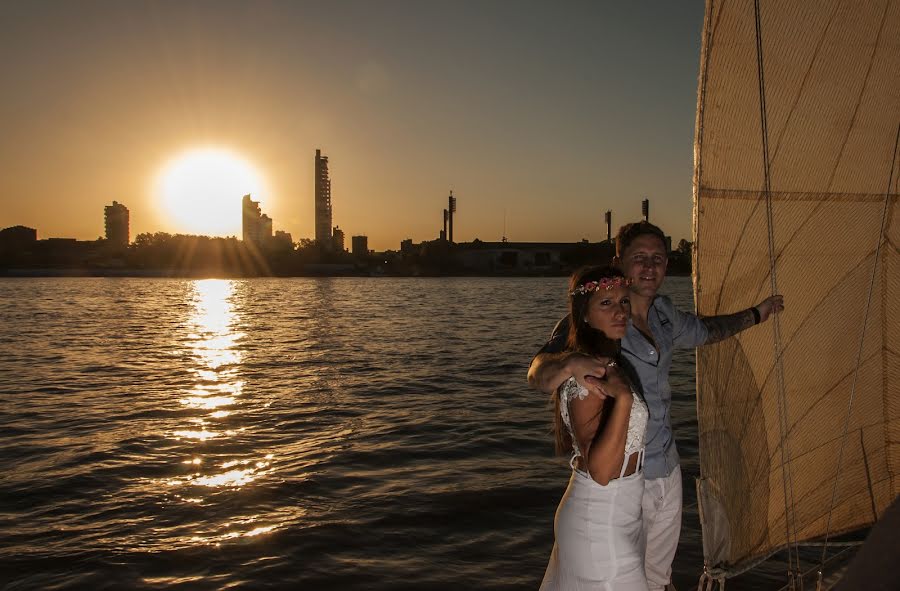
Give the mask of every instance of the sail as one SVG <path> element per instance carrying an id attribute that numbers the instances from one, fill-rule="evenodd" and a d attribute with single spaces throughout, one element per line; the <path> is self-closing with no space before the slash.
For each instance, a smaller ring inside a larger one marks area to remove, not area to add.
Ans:
<path id="1" fill-rule="evenodd" d="M 694 203 L 694 289 L 700 315 L 728 314 L 748 308 L 777 290 L 784 295 L 786 310 L 777 318 L 717 344 L 701 347 L 697 352 L 698 408 L 701 467 L 698 495 L 707 565 L 717 576 L 736 574 L 787 545 L 863 528 L 875 522 L 897 496 L 900 483 L 900 214 L 897 210 L 900 167 L 895 149 L 900 119 L 900 1 L 776 0 L 708 0 L 702 41 L 695 148 Z"/>

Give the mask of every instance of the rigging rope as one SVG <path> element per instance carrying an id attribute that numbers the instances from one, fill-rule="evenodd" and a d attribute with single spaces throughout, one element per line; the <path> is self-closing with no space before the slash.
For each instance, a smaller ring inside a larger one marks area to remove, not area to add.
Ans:
<path id="1" fill-rule="evenodd" d="M 838 480 L 846 441 L 862 356 L 865 336 L 877 271 L 881 247 L 885 239 L 885 229 L 891 193 L 900 142 L 900 124 L 898 124 L 887 187 L 884 198 L 879 236 L 875 251 L 859 343 L 855 368 L 839 451 L 826 528 L 826 533 L 818 575 L 820 583 L 822 578 L 829 538 L 832 515 L 835 503 Z"/>
<path id="2" fill-rule="evenodd" d="M 794 588 L 794 574 L 800 572 L 799 551 L 797 547 L 794 496 L 789 438 L 787 402 L 785 394 L 780 326 L 778 315 L 773 316 L 773 324 L 776 371 L 778 382 L 779 423 L 781 443 L 782 471 L 785 507 L 785 516 L 786 538 L 788 553 L 788 577 L 791 589 Z M 777 288 L 774 229 L 770 180 L 767 117 L 765 97 L 765 85 L 763 59 L 762 29 L 759 0 L 754 0 L 757 64 L 764 175 L 764 191 L 766 204 L 767 226 L 771 287 L 773 295 L 778 293 Z"/>

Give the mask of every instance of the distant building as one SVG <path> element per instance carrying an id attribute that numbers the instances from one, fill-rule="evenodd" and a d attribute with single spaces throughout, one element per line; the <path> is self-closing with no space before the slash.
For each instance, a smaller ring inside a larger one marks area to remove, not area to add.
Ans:
<path id="1" fill-rule="evenodd" d="M 456 207 L 457 199 L 453 195 L 452 189 L 448 199 L 448 226 L 446 234 L 445 232 L 445 237 L 450 243 L 454 242 L 453 224 L 454 218 L 454 214 L 457 210 L 457 205 Z"/>
<path id="2" fill-rule="evenodd" d="M 344 233 L 337 225 L 333 229 L 332 240 L 334 248 L 337 252 L 343 252 L 345 243 L 345 237 Z"/>
<path id="3" fill-rule="evenodd" d="M 105 235 L 108 244 L 123 248 L 128 246 L 130 240 L 129 229 L 129 210 L 123 205 L 114 200 L 112 205 L 104 207 L 105 227 Z"/>
<path id="4" fill-rule="evenodd" d="M 278 230 L 274 234 L 273 241 L 279 245 L 292 248 L 293 244 L 292 235 L 287 232 Z"/>
<path id="5" fill-rule="evenodd" d="M 19 225 L 0 230 L 0 246 L 7 248 L 17 248 L 31 246 L 37 241 L 37 230 Z"/>
<path id="6" fill-rule="evenodd" d="M 328 247 L 332 246 L 332 217 L 331 184 L 328 165 L 328 156 L 321 156 L 321 150 L 317 149 L 315 159 L 314 189 L 315 193 L 315 239 L 322 245 Z"/>
<path id="7" fill-rule="evenodd" d="M 401 241 L 400 246 L 400 252 L 405 254 L 412 253 L 414 249 L 414 247 L 412 239 L 406 239 Z"/>
<path id="8" fill-rule="evenodd" d="M 363 257 L 367 256 L 369 252 L 368 247 L 367 236 L 353 236 L 351 240 L 352 242 L 352 255 L 359 257 Z"/>
<path id="9" fill-rule="evenodd" d="M 33 251 L 34 255 L 33 261 L 39 262 L 39 266 L 60 267 L 89 267 L 94 265 L 99 261 L 110 262 L 109 244 L 108 240 L 100 239 L 88 241 L 82 241 L 71 238 L 50 238 L 42 240 L 38 240 Z"/>
<path id="10" fill-rule="evenodd" d="M 269 241 L 272 237 L 272 220 L 269 216 L 262 213 L 258 202 L 251 199 L 251 194 L 246 194 L 242 200 L 242 237 L 244 242 L 248 243 L 252 243 L 259 246 Z"/>
<path id="11" fill-rule="evenodd" d="M 457 259 L 464 268 L 480 272 L 551 272 L 566 267 L 576 268 L 585 264 L 601 264 L 611 260 L 615 254 L 612 242 L 591 243 L 585 240 L 577 243 L 483 242 L 477 240 L 470 243 L 460 244 L 456 254 Z"/>
<path id="12" fill-rule="evenodd" d="M 79 246 L 80 245 L 91 244 L 95 246 L 96 242 L 90 241 L 79 241 L 74 238 L 48 238 L 41 241 L 43 247 L 50 249 L 71 249 Z"/>

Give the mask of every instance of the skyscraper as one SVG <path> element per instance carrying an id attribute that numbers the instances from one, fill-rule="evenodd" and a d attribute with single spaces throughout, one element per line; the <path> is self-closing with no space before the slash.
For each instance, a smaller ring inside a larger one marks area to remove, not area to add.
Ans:
<path id="1" fill-rule="evenodd" d="M 242 235 L 243 241 L 253 243 L 259 245 L 272 238 L 272 219 L 267 215 L 262 213 L 259 202 L 251 200 L 251 194 L 243 195 L 242 204 Z"/>
<path id="2" fill-rule="evenodd" d="M 112 205 L 105 206 L 104 211 L 106 239 L 110 245 L 124 248 L 128 246 L 130 237 L 129 234 L 129 210 L 123 205 L 114 200 Z"/>
<path id="3" fill-rule="evenodd" d="M 321 150 L 317 149 L 315 159 L 315 176 L 314 180 L 315 196 L 315 238 L 318 243 L 328 248 L 332 246 L 332 217 L 331 184 L 328 167 L 328 156 L 321 156 Z"/>
<path id="4" fill-rule="evenodd" d="M 453 216 L 457 209 L 456 205 L 457 199 L 453 195 L 452 189 L 448 199 L 448 209 L 447 209 L 449 216 L 449 228 L 447 238 L 450 243 L 454 243 L 453 236 Z"/>
<path id="5" fill-rule="evenodd" d="M 352 248 L 352 255 L 359 257 L 364 257 L 368 255 L 368 247 L 367 236 L 362 235 L 360 236 L 354 236 L 351 238 Z"/>

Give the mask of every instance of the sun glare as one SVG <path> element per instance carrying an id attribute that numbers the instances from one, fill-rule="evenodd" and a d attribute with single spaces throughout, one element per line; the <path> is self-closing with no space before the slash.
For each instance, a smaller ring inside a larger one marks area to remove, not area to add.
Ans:
<path id="1" fill-rule="evenodd" d="M 214 236 L 241 235 L 241 196 L 250 193 L 255 201 L 265 202 L 266 188 L 261 174 L 247 161 L 229 150 L 218 148 L 197 148 L 181 153 L 166 164 L 157 177 L 154 193 L 166 218 L 173 222 L 181 232 Z"/>

